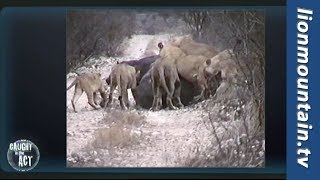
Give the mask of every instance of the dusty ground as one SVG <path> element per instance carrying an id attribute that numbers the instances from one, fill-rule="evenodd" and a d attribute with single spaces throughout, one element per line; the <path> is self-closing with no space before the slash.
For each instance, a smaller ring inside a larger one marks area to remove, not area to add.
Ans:
<path id="1" fill-rule="evenodd" d="M 140 114 L 145 116 L 145 124 L 132 130 L 132 132 L 139 136 L 138 141 L 124 148 L 113 147 L 106 149 L 99 149 L 101 155 L 108 156 L 111 152 L 114 159 L 101 165 L 106 166 L 140 167 L 155 167 L 182 166 L 181 162 L 188 156 L 191 156 L 195 148 L 204 148 L 211 142 L 208 138 L 210 134 L 202 122 L 202 111 L 186 108 L 175 111 L 162 110 L 157 112 L 144 111 L 140 111 Z M 71 154 L 83 151 L 87 151 L 93 142 L 95 137 L 94 134 L 95 130 L 100 128 L 109 127 L 111 123 L 106 122 L 102 119 L 105 113 L 104 110 L 93 111 L 88 110 L 76 114 L 72 112 L 68 113 L 67 122 L 68 129 L 67 142 L 67 156 L 72 158 Z"/>
<path id="2" fill-rule="evenodd" d="M 213 143 L 212 133 L 212 129 L 208 128 L 208 112 L 200 106 L 185 107 L 179 110 L 162 110 L 155 112 L 144 110 L 136 110 L 132 108 L 126 111 L 121 111 L 117 99 L 117 92 L 111 108 L 95 110 L 87 103 L 87 99 L 84 93 L 77 103 L 78 114 L 74 112 L 71 105 L 71 99 L 73 95 L 73 88 L 67 92 L 67 165 L 70 167 L 186 167 L 186 159 L 193 158 L 199 156 L 199 152 L 205 151 Z M 146 55 L 144 54 L 157 53 L 156 46 L 147 47 L 150 41 L 156 41 L 159 39 L 169 39 L 169 35 L 156 36 L 140 35 L 128 40 L 124 45 L 126 47 L 123 57 L 117 58 L 103 58 L 92 60 L 92 64 L 98 64 L 98 69 L 92 69 L 92 70 L 101 72 L 103 77 L 107 77 L 113 64 L 118 60 L 120 61 L 134 59 L 138 59 Z M 72 73 L 67 75 L 67 84 L 69 85 L 74 78 Z M 122 116 L 128 118 L 124 120 L 134 122 L 134 125 L 127 126 L 128 124 L 122 122 Z M 211 112 L 220 112 L 220 109 L 225 107 L 218 106 Z M 133 106 L 135 104 L 129 90 L 130 101 Z M 222 135 L 225 130 L 221 127 L 217 132 Z M 233 121 L 234 125 L 236 126 L 241 122 Z M 229 125 L 227 120 L 224 125 Z"/>

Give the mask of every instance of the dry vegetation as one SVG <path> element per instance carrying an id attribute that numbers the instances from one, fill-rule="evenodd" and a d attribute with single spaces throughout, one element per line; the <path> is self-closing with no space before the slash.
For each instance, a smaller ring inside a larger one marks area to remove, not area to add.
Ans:
<path id="1" fill-rule="evenodd" d="M 69 167 L 78 167 L 105 166 L 107 161 L 109 159 L 110 160 L 114 158 L 111 154 L 111 156 L 107 159 L 101 158 L 105 156 L 102 151 L 113 152 L 119 149 L 127 148 L 131 146 L 138 145 L 140 141 L 144 140 L 143 134 L 139 131 L 135 130 L 139 127 L 146 125 L 145 117 L 140 115 L 135 112 L 126 112 L 119 110 L 113 110 L 106 113 L 102 122 L 109 126 L 102 128 L 98 128 L 94 133 L 94 137 L 93 141 L 86 146 L 81 152 L 72 154 L 70 159 L 67 162 Z"/>
<path id="2" fill-rule="evenodd" d="M 192 157 L 186 159 L 184 163 L 186 167 L 264 167 L 265 159 L 265 147 L 264 132 L 256 132 L 256 127 L 252 125 L 254 124 L 250 119 L 251 109 L 252 104 L 242 104 L 239 102 L 234 106 L 224 106 L 223 104 L 217 103 L 212 107 L 213 111 L 209 112 L 208 120 L 203 120 L 207 127 L 212 133 L 212 141 L 210 146 L 204 151 L 199 152 Z"/>
<path id="3" fill-rule="evenodd" d="M 66 63 L 67 67 L 67 72 L 74 70 L 84 65 L 90 58 L 95 57 L 99 57 L 100 55 L 111 56 L 116 56 L 121 54 L 119 47 L 122 41 L 126 38 L 131 36 L 134 32 L 134 23 L 135 17 L 133 12 L 121 10 L 103 10 L 99 11 L 85 10 L 78 10 L 74 11 L 69 11 L 67 17 L 67 59 Z"/>
<path id="4" fill-rule="evenodd" d="M 140 21 L 126 17 L 136 13 L 140 14 L 146 11 L 131 12 L 127 14 L 119 11 L 116 20 L 123 19 L 120 24 L 114 21 L 106 22 L 100 18 L 111 12 L 106 12 L 101 16 L 89 12 L 71 13 L 69 19 L 78 18 L 85 20 L 83 24 L 75 23 L 68 24 L 69 41 L 67 42 L 69 69 L 76 68 L 92 56 L 97 55 L 115 56 L 119 54 L 119 45 L 122 40 L 129 37 L 132 33 L 159 34 L 164 32 L 163 27 L 174 28 L 173 24 L 178 23 L 186 25 L 181 29 L 193 35 L 193 39 L 212 45 L 220 50 L 228 48 L 234 50 L 233 60 L 241 74 L 237 79 L 226 79 L 219 88 L 215 96 L 205 101 L 186 108 L 190 110 L 203 110 L 203 124 L 211 134 L 207 136 L 209 141 L 196 140 L 194 145 L 187 150 L 187 156 L 183 155 L 177 150 L 175 157 L 166 156 L 166 164 L 178 167 L 264 167 L 265 159 L 265 115 L 265 99 L 264 94 L 265 86 L 264 15 L 264 11 L 203 11 L 193 10 L 191 11 L 164 11 L 156 14 L 144 15 Z M 101 124 L 108 126 L 95 129 L 93 140 L 81 152 L 72 154 L 68 162 L 68 167 L 90 167 L 119 165 L 123 159 L 119 158 L 120 149 L 131 149 L 145 141 L 145 133 L 139 130 L 141 127 L 148 126 L 148 117 L 145 117 L 146 113 L 139 110 L 135 111 L 123 111 L 114 109 L 107 109 Z M 135 21 L 138 28 L 126 28 Z M 108 47 L 98 43 L 99 42 L 108 42 Z M 98 34 L 108 39 L 101 40 Z M 156 22 L 161 22 L 165 23 L 160 26 Z M 101 22 L 105 22 L 102 26 L 97 27 Z M 155 26 L 146 26 L 150 22 Z M 91 38 L 97 33 L 97 38 Z M 109 17 L 114 19 L 114 14 Z M 74 41 L 79 38 L 84 40 Z M 96 27 L 91 31 L 90 27 Z M 170 118 L 169 115 L 162 118 Z M 116 37 L 120 39 L 111 38 Z"/>
<path id="5" fill-rule="evenodd" d="M 137 112 L 138 113 L 130 112 L 126 112 L 116 109 L 109 109 L 105 112 L 107 112 L 104 118 L 104 121 L 114 124 L 120 125 L 127 128 L 134 128 L 139 127 L 145 124 L 146 123 L 145 119 L 146 117 L 142 115 L 141 115 Z"/>
<path id="6" fill-rule="evenodd" d="M 122 148 L 137 143 L 141 137 L 141 134 L 134 133 L 135 128 L 140 127 L 145 124 L 146 124 L 145 117 L 131 112 L 124 112 L 120 110 L 115 110 L 109 111 L 105 116 L 103 120 L 109 124 L 111 124 L 110 127 L 98 129 L 95 133 L 95 138 L 93 142 L 93 147 L 98 148 L 104 148 L 117 147 Z"/>
<path id="7" fill-rule="evenodd" d="M 105 128 L 100 129 L 96 130 L 95 135 L 95 139 L 93 143 L 93 147 L 98 148 L 121 147 L 119 148 L 121 148 L 131 145 L 135 142 L 137 142 L 137 137 L 131 133 L 131 130 L 125 128 L 119 125 L 112 125 L 111 127 Z"/>
<path id="8" fill-rule="evenodd" d="M 191 167 L 197 167 L 201 166 L 210 167 L 263 167 L 265 158 L 264 139 L 265 135 L 264 131 L 265 117 L 265 98 L 264 93 L 265 85 L 265 81 L 264 20 L 264 11 L 191 11 L 183 13 L 183 17 L 194 37 L 199 40 L 223 49 L 230 48 L 234 50 L 234 54 L 233 59 L 241 75 L 236 79 L 226 79 L 221 85 L 214 97 L 206 103 L 206 108 L 209 115 L 208 117 L 207 126 L 212 132 L 212 144 L 206 151 L 202 152 L 190 159 L 186 160 L 186 166 Z"/>

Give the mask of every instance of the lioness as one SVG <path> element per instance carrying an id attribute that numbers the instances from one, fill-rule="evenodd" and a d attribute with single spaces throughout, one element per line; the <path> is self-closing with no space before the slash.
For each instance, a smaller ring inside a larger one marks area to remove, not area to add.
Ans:
<path id="1" fill-rule="evenodd" d="M 170 62 L 175 64 L 176 65 L 179 76 L 184 78 L 186 80 L 195 85 L 200 90 L 200 94 L 198 96 L 194 97 L 194 102 L 205 99 L 205 94 L 207 98 L 208 97 L 210 93 L 204 93 L 206 92 L 210 92 L 208 84 L 208 77 L 212 76 L 219 75 L 218 72 L 212 72 L 210 67 L 211 65 L 211 59 L 205 56 L 195 55 L 186 55 L 181 49 L 174 45 L 170 45 L 172 46 L 167 46 L 162 49 L 160 53 L 160 56 L 166 58 L 166 61 L 170 61 Z M 209 67 L 210 71 L 206 69 L 208 69 Z"/>
<path id="2" fill-rule="evenodd" d="M 159 55 L 164 58 L 166 58 L 165 60 L 170 62 L 175 63 L 177 59 L 180 59 L 186 56 L 186 54 L 178 47 L 172 45 L 168 45 L 168 46 L 163 47 L 160 51 Z"/>
<path id="3" fill-rule="evenodd" d="M 173 45 L 179 47 L 182 51 L 188 55 L 199 55 L 204 56 L 208 58 L 211 58 L 218 54 L 218 52 L 215 48 L 204 43 L 197 42 L 193 39 L 191 35 L 186 35 L 188 36 L 179 37 L 174 40 L 172 44 Z"/>
<path id="4" fill-rule="evenodd" d="M 107 99 L 106 100 L 106 96 L 104 84 L 100 73 L 85 73 L 78 76 L 77 76 L 75 80 L 71 83 L 67 89 L 67 91 L 73 87 L 74 86 L 75 86 L 74 95 L 72 99 L 72 105 L 75 112 L 77 112 L 75 105 L 78 100 L 85 91 L 86 94 L 88 99 L 88 103 L 95 109 L 98 109 L 97 100 L 96 95 L 97 97 L 97 92 L 99 92 L 103 99 L 101 103 L 103 105 L 104 105 Z"/>
<path id="5" fill-rule="evenodd" d="M 187 80 L 195 85 L 200 90 L 200 94 L 198 96 L 194 97 L 194 101 L 204 100 L 206 96 L 207 97 L 211 95 L 207 93 L 210 92 L 208 83 L 208 79 L 212 76 L 220 76 L 219 72 L 215 72 L 215 74 L 210 74 L 207 70 L 207 69 L 211 64 L 211 60 L 204 56 L 189 55 L 177 60 L 177 68 L 180 76 L 184 77 Z"/>
<path id="6" fill-rule="evenodd" d="M 206 72 L 209 74 L 217 74 L 219 71 L 221 74 L 221 78 L 225 81 L 227 81 L 235 83 L 239 83 L 239 81 L 243 81 L 246 79 L 245 78 L 242 72 L 239 68 L 239 66 L 235 60 L 235 58 L 234 60 L 235 55 L 232 49 L 224 49 L 226 50 L 222 51 L 212 58 L 210 59 L 211 61 L 211 65 L 207 67 L 206 68 Z"/>
<path id="7" fill-rule="evenodd" d="M 173 97 L 176 98 L 179 109 L 180 108 L 184 106 L 181 102 L 180 97 L 181 88 L 181 84 L 176 67 L 176 65 L 169 60 L 165 58 L 160 58 L 152 65 L 151 72 L 151 81 L 153 93 L 154 96 L 152 105 L 151 110 L 159 110 L 162 106 L 162 89 L 166 94 L 166 103 L 170 109 L 176 109 L 178 108 L 174 106 L 172 102 Z M 169 89 L 167 85 L 167 83 L 169 85 Z"/>
<path id="8" fill-rule="evenodd" d="M 136 71 L 134 67 L 124 63 L 120 63 L 112 67 L 111 73 L 109 77 L 110 77 L 110 89 L 109 100 L 107 104 L 108 108 L 112 102 L 113 98 L 113 93 L 114 89 L 118 86 L 120 94 L 119 98 L 120 105 L 122 109 L 126 109 L 129 108 L 128 92 L 126 90 L 131 89 L 131 91 L 136 88 L 137 84 L 137 80 L 140 76 L 140 70 Z"/>

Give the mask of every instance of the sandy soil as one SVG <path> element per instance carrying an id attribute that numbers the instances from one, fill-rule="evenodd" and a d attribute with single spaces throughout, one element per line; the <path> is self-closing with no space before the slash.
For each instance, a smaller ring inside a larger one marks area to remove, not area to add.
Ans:
<path id="1" fill-rule="evenodd" d="M 146 126 L 137 128 L 133 131 L 138 134 L 143 134 L 144 138 L 140 139 L 138 144 L 125 149 L 118 149 L 115 153 L 119 155 L 114 160 L 108 164 L 102 164 L 108 166 L 157 167 L 177 166 L 179 162 L 187 156 L 191 155 L 194 148 L 199 147 L 203 144 L 203 149 L 209 144 L 208 135 L 209 132 L 202 122 L 202 117 L 205 113 L 201 110 L 196 110 L 187 107 L 179 110 L 162 110 L 155 112 L 144 110 L 130 110 L 145 116 Z M 80 98 L 77 104 L 78 113 L 74 113 L 71 104 L 71 100 L 73 93 L 73 88 L 67 92 L 67 157 L 72 159 L 71 155 L 83 151 L 94 139 L 94 131 L 100 128 L 107 127 L 111 125 L 102 121 L 103 117 L 107 113 L 105 109 L 93 110 L 88 103 L 85 94 Z M 169 38 L 169 36 L 164 35 L 157 37 L 145 35 L 146 36 L 135 36 L 127 42 L 128 47 L 124 52 L 124 57 L 111 59 L 101 58 L 100 62 L 104 62 L 99 67 L 103 77 L 107 77 L 114 62 L 132 59 L 138 59 L 144 56 L 146 49 L 150 56 L 150 51 L 157 52 L 156 46 L 151 46 L 147 47 L 150 41 L 155 42 L 159 39 Z M 66 84 L 70 84 L 74 78 L 69 77 Z M 110 150 L 104 150 L 103 154 L 107 156 Z M 130 93 L 130 99 L 134 105 L 132 97 Z M 120 109 L 116 104 L 114 107 Z M 115 99 L 114 104 L 118 103 Z"/>
<path id="2" fill-rule="evenodd" d="M 198 151 L 203 151 L 211 145 L 212 141 L 212 130 L 208 129 L 208 113 L 200 106 L 187 107 L 177 110 L 162 110 L 155 112 L 144 110 L 129 109 L 122 114 L 133 113 L 143 117 L 144 124 L 140 126 L 131 128 L 131 132 L 138 139 L 129 146 L 123 147 L 97 148 L 92 145 L 95 140 L 95 133 L 98 129 L 109 128 L 114 122 L 105 118 L 111 111 L 120 110 L 117 99 L 117 92 L 115 95 L 112 108 L 94 110 L 87 102 L 87 98 L 84 93 L 77 103 L 78 114 L 74 112 L 71 105 L 71 99 L 73 95 L 73 88 L 67 92 L 67 164 L 72 167 L 76 166 L 103 167 L 184 167 L 185 159 L 199 155 Z M 117 61 L 143 58 L 146 53 L 149 55 L 157 52 L 157 46 L 150 46 L 150 42 L 156 42 L 160 39 L 167 41 L 171 35 L 152 36 L 146 35 L 136 35 L 124 43 L 125 49 L 123 57 L 111 58 L 103 58 L 90 60 L 94 64 L 98 64 L 98 69 L 90 69 L 102 73 L 103 79 L 109 75 L 112 65 Z M 73 73 L 67 74 L 67 86 L 74 80 Z M 133 106 L 134 102 L 129 90 L 129 98 Z"/>

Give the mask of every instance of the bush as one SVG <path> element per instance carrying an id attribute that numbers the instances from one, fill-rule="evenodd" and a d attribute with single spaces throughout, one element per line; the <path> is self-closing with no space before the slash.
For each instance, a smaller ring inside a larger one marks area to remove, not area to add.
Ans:
<path id="1" fill-rule="evenodd" d="M 233 59 L 241 75 L 242 79 L 237 82 L 237 86 L 242 86 L 247 92 L 252 99 L 253 104 L 252 109 L 253 112 L 257 112 L 258 116 L 254 116 L 259 123 L 259 127 L 264 131 L 264 113 L 265 93 L 264 95 L 265 87 L 265 18 L 264 11 L 250 11 L 246 10 L 242 11 L 202 11 L 194 10 L 183 13 L 183 19 L 188 25 L 190 31 L 194 38 L 199 41 L 205 42 L 221 50 L 228 49 L 233 49 L 234 54 Z M 233 87 L 235 85 L 230 83 L 229 87 Z"/>
<path id="2" fill-rule="evenodd" d="M 130 11 L 114 10 L 105 10 L 101 11 L 95 10 L 72 10 L 67 13 L 67 32 L 66 36 L 67 40 L 67 72 L 75 69 L 79 67 L 88 60 L 92 57 L 103 55 L 110 56 L 115 56 L 120 54 L 119 50 L 119 46 L 126 37 L 130 37 L 134 31 L 134 21 L 135 17 Z"/>
<path id="3" fill-rule="evenodd" d="M 264 167 L 265 159 L 265 146 L 264 133 L 257 133 L 251 132 L 254 127 L 252 126 L 251 121 L 248 121 L 248 112 L 244 113 L 241 117 L 236 119 L 236 116 L 231 114 L 232 110 L 228 110 L 230 111 L 225 113 L 229 114 L 229 121 L 222 121 L 219 117 L 219 113 L 211 113 L 209 116 L 209 128 L 212 132 L 213 139 L 211 145 L 204 151 L 197 151 L 197 153 L 190 157 L 186 159 L 183 163 L 185 167 L 254 167 Z"/>
<path id="4" fill-rule="evenodd" d="M 125 112 L 121 110 L 114 109 L 107 111 L 107 114 L 105 115 L 104 120 L 105 121 L 109 123 L 120 125 L 127 128 L 134 128 L 139 127 L 142 125 L 146 124 L 145 116 L 142 116 L 136 113 L 132 112 Z"/>
<path id="5" fill-rule="evenodd" d="M 134 143 L 138 140 L 136 135 L 132 134 L 130 129 L 127 129 L 122 126 L 118 125 L 114 125 L 108 128 L 104 128 L 96 130 L 95 134 L 95 138 L 93 142 L 93 147 L 98 148 L 106 149 L 112 147 L 117 147 L 121 148 L 125 147 Z"/>
<path id="6" fill-rule="evenodd" d="M 141 134 L 133 132 L 135 129 L 146 123 L 144 117 L 132 112 L 126 112 L 119 110 L 112 109 L 114 110 L 107 112 L 104 119 L 108 124 L 112 124 L 108 128 L 104 128 L 96 130 L 94 140 L 92 145 L 96 148 L 108 148 L 117 147 L 122 148 L 131 145 L 135 144 L 139 139 Z"/>

